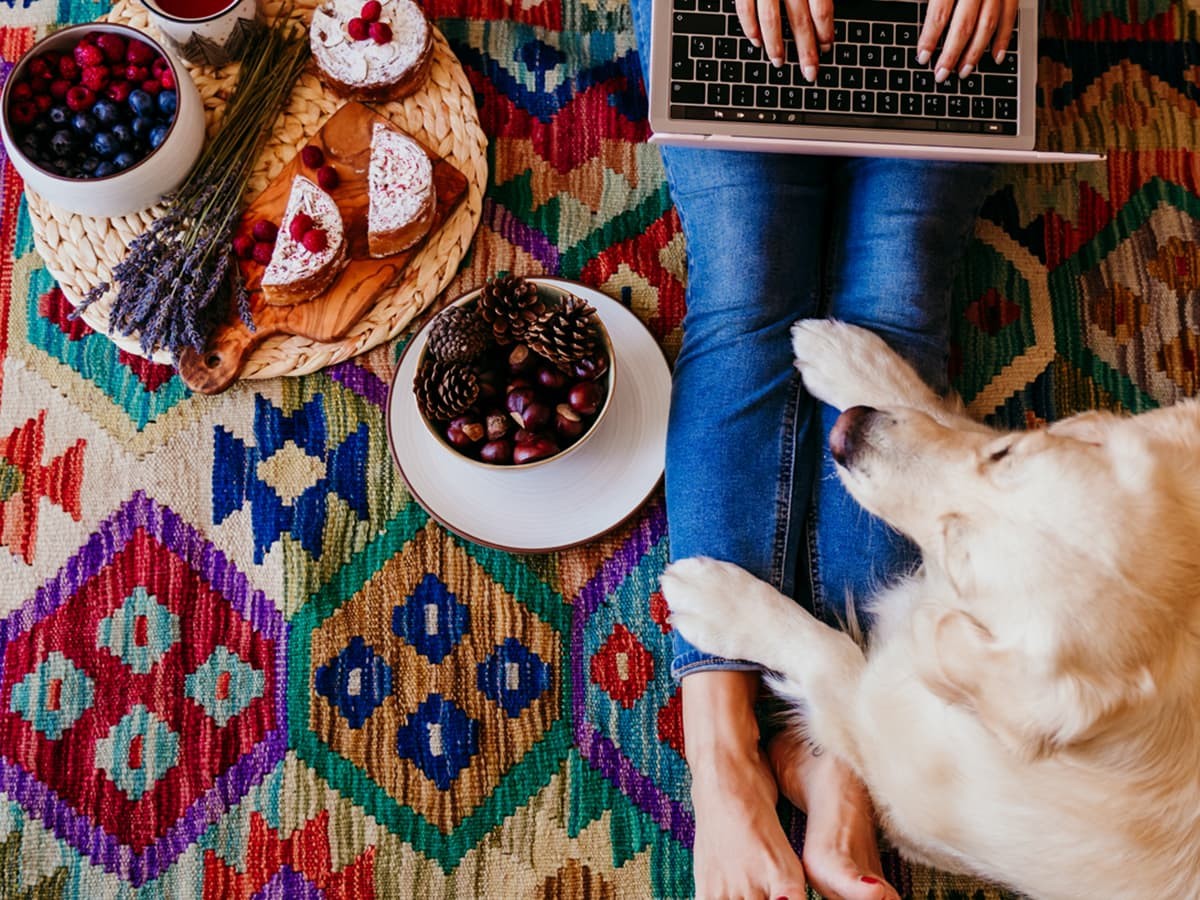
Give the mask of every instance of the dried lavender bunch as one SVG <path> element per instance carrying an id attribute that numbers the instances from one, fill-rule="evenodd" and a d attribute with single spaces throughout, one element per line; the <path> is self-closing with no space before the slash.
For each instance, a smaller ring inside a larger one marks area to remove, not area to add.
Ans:
<path id="1" fill-rule="evenodd" d="M 176 359 L 185 347 L 202 353 L 211 333 L 228 318 L 232 303 L 242 320 L 253 330 L 249 300 L 232 247 L 232 236 L 242 209 L 242 199 L 255 162 L 275 120 L 309 58 L 309 42 L 303 26 L 291 20 L 289 7 L 285 7 L 270 26 L 259 30 L 248 47 L 218 133 L 206 147 L 182 187 L 164 200 L 164 213 L 131 243 L 124 259 L 112 270 L 117 289 L 110 312 L 110 328 L 120 335 L 138 334 L 142 352 L 167 351 Z M 93 286 L 73 315 L 77 316 L 109 291 L 110 283 Z"/>

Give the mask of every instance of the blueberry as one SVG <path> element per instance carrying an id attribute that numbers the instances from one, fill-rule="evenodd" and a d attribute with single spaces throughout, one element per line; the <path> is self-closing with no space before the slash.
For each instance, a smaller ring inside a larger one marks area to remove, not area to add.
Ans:
<path id="1" fill-rule="evenodd" d="M 94 177 L 99 178 L 106 177 L 115 173 L 117 170 L 116 166 L 111 162 L 107 161 L 103 161 L 98 164 L 93 173 Z"/>
<path id="2" fill-rule="evenodd" d="M 82 172 L 86 174 L 93 174 L 100 164 L 100 160 L 94 156 L 88 156 L 83 159 L 80 167 Z"/>
<path id="3" fill-rule="evenodd" d="M 27 134 L 21 138 L 19 145 L 21 152 L 27 157 L 31 159 L 36 159 L 40 157 L 42 150 L 41 143 L 35 135 L 31 134 Z"/>
<path id="4" fill-rule="evenodd" d="M 50 149 L 53 155 L 59 158 L 66 158 L 73 155 L 75 147 L 75 139 L 73 133 L 66 129 L 61 129 L 52 135 L 50 141 Z"/>
<path id="5" fill-rule="evenodd" d="M 126 169 L 134 165 L 138 162 L 138 158 L 132 153 L 126 151 L 120 153 L 112 159 L 112 164 L 119 170 Z"/>
<path id="6" fill-rule="evenodd" d="M 149 144 L 152 149 L 157 149 L 165 140 L 169 130 L 169 126 L 165 125 L 158 125 L 149 132 Z"/>
<path id="7" fill-rule="evenodd" d="M 100 124 L 106 126 L 110 126 L 124 119 L 124 115 L 119 105 L 113 101 L 108 99 L 102 99 L 97 101 L 92 108 L 92 113 Z"/>
<path id="8" fill-rule="evenodd" d="M 155 126 L 154 120 L 143 116 L 139 116 L 133 120 L 131 127 L 134 136 L 143 140 L 147 139 L 151 131 Z"/>
<path id="9" fill-rule="evenodd" d="M 57 174 L 66 176 L 73 164 L 68 159 L 62 158 L 50 160 L 49 164 Z"/>
<path id="10" fill-rule="evenodd" d="M 157 97 L 158 107 L 163 116 L 170 118 L 174 116 L 177 106 L 177 94 L 173 91 L 161 91 Z"/>
<path id="11" fill-rule="evenodd" d="M 71 116 L 71 112 L 67 106 L 52 106 L 47 113 L 50 122 L 56 126 L 62 126 L 67 124 Z"/>
<path id="12" fill-rule="evenodd" d="M 134 134 L 131 127 L 127 124 L 123 123 L 117 123 L 111 129 L 111 133 L 114 139 L 117 141 L 121 148 L 127 148 L 134 142 Z"/>
<path id="13" fill-rule="evenodd" d="M 143 90 L 139 89 L 131 92 L 128 98 L 128 104 L 134 115 L 141 117 L 150 116 L 156 114 L 157 108 L 155 98 L 150 94 Z"/>
<path id="14" fill-rule="evenodd" d="M 120 150 L 119 143 L 110 131 L 100 131 L 93 137 L 91 146 L 96 155 L 103 159 L 110 159 Z"/>
<path id="15" fill-rule="evenodd" d="M 95 133 L 98 127 L 98 123 L 96 117 L 90 113 L 81 111 L 75 114 L 70 123 L 77 133 L 88 138 Z"/>
<path id="16" fill-rule="evenodd" d="M 54 127 L 45 117 L 38 117 L 30 128 L 30 133 L 39 136 L 48 136 Z"/>

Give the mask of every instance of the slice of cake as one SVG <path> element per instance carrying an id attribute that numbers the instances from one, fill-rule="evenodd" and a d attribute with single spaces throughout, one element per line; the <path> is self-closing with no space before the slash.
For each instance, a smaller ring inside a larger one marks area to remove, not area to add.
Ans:
<path id="1" fill-rule="evenodd" d="M 337 93 L 348 98 L 371 101 L 399 98 L 415 90 L 426 77 L 433 54 L 432 29 L 421 8 L 410 0 L 330 0 L 314 10 L 310 27 L 310 43 L 314 62 L 326 84 Z"/>
<path id="2" fill-rule="evenodd" d="M 332 197 L 312 181 L 302 176 L 295 176 L 271 257 L 263 275 L 261 284 L 265 301 L 274 305 L 296 304 L 311 299 L 325 290 L 348 260 L 342 215 Z"/>
<path id="3" fill-rule="evenodd" d="M 401 252 L 419 242 L 428 232 L 433 219 L 436 203 L 432 163 L 423 148 L 415 141 L 377 121 L 373 128 L 369 169 L 368 247 L 371 257 L 385 257 Z"/>

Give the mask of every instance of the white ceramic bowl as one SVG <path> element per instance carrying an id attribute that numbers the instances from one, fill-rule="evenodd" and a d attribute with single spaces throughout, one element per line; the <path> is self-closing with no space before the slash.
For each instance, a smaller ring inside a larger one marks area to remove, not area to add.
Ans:
<path id="1" fill-rule="evenodd" d="M 172 53 L 144 32 L 127 26 L 102 22 L 94 22 L 68 27 L 55 32 L 33 46 L 18 62 L 7 79 L 0 101 L 0 131 L 7 154 L 29 189 L 67 211 L 94 217 L 114 217 L 144 210 L 181 184 L 199 156 L 204 143 L 205 123 L 201 98 L 187 70 Z M 84 179 L 72 179 L 46 171 L 29 160 L 18 148 L 9 119 L 11 92 L 31 60 L 43 52 L 73 47 L 84 35 L 99 32 L 117 33 L 124 38 L 143 41 L 164 57 L 172 68 L 176 82 L 177 111 L 164 142 L 135 165 L 107 177 Z"/>

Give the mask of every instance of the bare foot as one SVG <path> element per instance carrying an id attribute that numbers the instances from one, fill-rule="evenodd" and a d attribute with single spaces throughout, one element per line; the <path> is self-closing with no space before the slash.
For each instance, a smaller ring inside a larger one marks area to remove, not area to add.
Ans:
<path id="1" fill-rule="evenodd" d="M 697 898 L 752 898 L 756 900 L 802 900 L 806 897 L 804 871 L 781 826 L 775 807 L 778 791 L 766 755 L 758 748 L 758 728 L 753 709 L 759 678 L 754 672 L 704 671 L 683 678 L 683 714 L 687 758 L 692 774 L 692 796 L 696 819 L 694 869 Z"/>
<path id="2" fill-rule="evenodd" d="M 813 888 L 828 900 L 899 900 L 899 895 L 884 879 L 877 845 L 873 809 L 866 789 L 845 764 L 829 753 L 814 753 L 810 745 L 793 731 L 783 731 L 773 738 L 768 749 L 769 759 L 779 788 L 792 803 L 808 813 L 803 856 L 804 869 Z"/>

